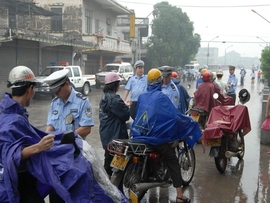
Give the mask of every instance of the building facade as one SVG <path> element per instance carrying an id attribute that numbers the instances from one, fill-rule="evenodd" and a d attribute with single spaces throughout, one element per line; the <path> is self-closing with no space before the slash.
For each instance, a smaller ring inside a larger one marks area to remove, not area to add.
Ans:
<path id="1" fill-rule="evenodd" d="M 0 84 L 6 84 L 9 71 L 14 67 L 18 65 L 25 65 L 31 68 L 35 74 L 39 74 L 44 68 L 52 63 L 58 63 L 62 61 L 66 61 L 72 64 L 81 66 L 84 74 L 93 74 L 99 71 L 106 63 L 113 62 L 116 56 L 126 55 L 132 53 L 132 47 L 129 40 L 125 40 L 124 35 L 121 29 L 117 29 L 117 16 L 122 15 L 131 15 L 132 11 L 112 0 L 67 0 L 63 1 L 55 0 L 1 0 L 0 7 Z"/>

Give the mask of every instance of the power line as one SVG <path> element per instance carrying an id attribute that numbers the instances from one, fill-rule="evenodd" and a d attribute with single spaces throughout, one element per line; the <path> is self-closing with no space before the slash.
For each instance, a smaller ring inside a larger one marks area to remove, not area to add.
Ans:
<path id="1" fill-rule="evenodd" d="M 180 7 L 186 7 L 203 8 L 228 8 L 245 7 L 263 7 L 270 6 L 270 4 L 263 4 L 261 5 L 231 5 L 227 6 L 229 5 L 217 6 L 213 6 L 197 5 L 175 5 L 173 6 Z M 117 1 L 119 2 L 126 3 L 137 4 L 144 5 L 148 5 L 152 6 L 156 4 L 150 3 L 140 2 L 124 1 Z"/>

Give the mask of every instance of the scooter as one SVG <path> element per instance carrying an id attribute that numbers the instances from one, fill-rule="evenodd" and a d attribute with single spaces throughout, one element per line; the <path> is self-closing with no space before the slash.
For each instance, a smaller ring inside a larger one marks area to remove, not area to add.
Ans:
<path id="1" fill-rule="evenodd" d="M 202 140 L 203 145 L 210 146 L 209 156 L 214 157 L 215 163 L 217 170 L 221 173 L 225 172 L 228 160 L 233 157 L 238 157 L 239 161 L 243 159 L 245 152 L 245 144 L 244 137 L 251 129 L 250 121 L 249 119 L 248 108 L 244 104 L 249 101 L 250 97 L 249 93 L 246 89 L 242 89 L 239 93 L 239 104 L 235 106 L 220 106 L 214 107 L 211 111 L 207 122 L 206 127 L 203 133 Z"/>

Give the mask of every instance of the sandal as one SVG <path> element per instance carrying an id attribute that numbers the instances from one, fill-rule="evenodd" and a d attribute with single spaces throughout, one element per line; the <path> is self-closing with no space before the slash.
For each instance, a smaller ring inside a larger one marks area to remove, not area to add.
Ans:
<path id="1" fill-rule="evenodd" d="M 184 195 L 181 199 L 181 197 L 176 197 L 176 203 L 191 203 L 191 200 L 190 199 L 185 197 L 184 199 Z M 182 202 L 177 201 L 179 200 Z"/>

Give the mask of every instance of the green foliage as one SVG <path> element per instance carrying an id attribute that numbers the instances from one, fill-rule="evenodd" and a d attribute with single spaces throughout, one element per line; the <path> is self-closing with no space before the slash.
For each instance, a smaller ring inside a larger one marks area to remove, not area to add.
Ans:
<path id="1" fill-rule="evenodd" d="M 194 30 L 193 24 L 190 20 L 186 13 L 183 13 L 181 8 L 178 8 L 169 4 L 168 2 L 162 2 L 154 5 L 155 10 L 153 13 L 154 17 L 152 29 L 152 36 L 149 37 L 147 43 L 147 56 L 148 60 L 152 63 L 152 67 L 157 67 L 165 65 L 174 66 L 183 66 L 190 61 L 195 59 L 194 57 L 197 53 L 200 46 L 200 41 L 201 39 L 199 34 L 193 34 Z"/>
<path id="2" fill-rule="evenodd" d="M 261 68 L 263 76 L 263 78 L 268 79 L 268 83 L 269 82 L 270 76 L 270 46 L 267 46 L 262 52 L 261 59 L 260 57 L 261 64 Z"/>

